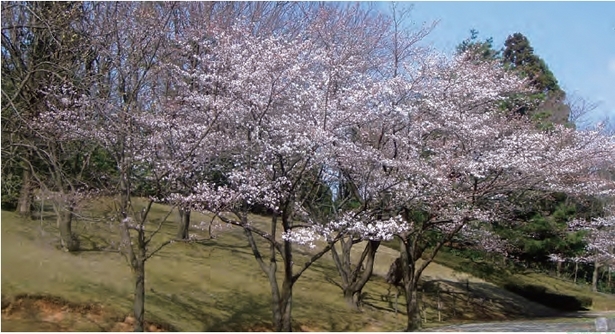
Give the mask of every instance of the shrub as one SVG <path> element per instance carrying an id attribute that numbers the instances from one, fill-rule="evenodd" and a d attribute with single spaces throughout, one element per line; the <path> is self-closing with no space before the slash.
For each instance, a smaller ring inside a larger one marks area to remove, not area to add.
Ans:
<path id="1" fill-rule="evenodd" d="M 586 296 L 580 297 L 571 296 L 552 293 L 547 291 L 546 287 L 534 285 L 520 285 L 513 282 L 509 282 L 504 285 L 504 288 L 527 299 L 552 308 L 563 311 L 572 311 L 587 310 L 592 304 L 592 299 Z"/>

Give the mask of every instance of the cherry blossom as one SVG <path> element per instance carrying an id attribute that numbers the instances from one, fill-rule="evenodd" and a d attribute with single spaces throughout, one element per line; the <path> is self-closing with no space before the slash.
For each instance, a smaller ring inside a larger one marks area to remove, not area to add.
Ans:
<path id="1" fill-rule="evenodd" d="M 255 34 L 255 24 L 238 18 L 232 25 L 209 24 L 174 40 L 168 57 L 143 71 L 143 64 L 128 64 L 107 50 L 118 73 L 130 73 L 128 82 L 141 82 L 142 75 L 168 82 L 163 95 L 147 84 L 131 93 L 142 98 L 126 103 L 116 95 L 77 94 L 68 87 L 49 87 L 57 102 L 40 116 L 40 124 L 51 125 L 64 136 L 92 141 L 112 152 L 117 163 L 124 224 L 143 227 L 145 218 L 130 222 L 126 211 L 131 193 L 130 181 L 137 176 L 152 186 L 151 202 L 161 202 L 214 214 L 215 219 L 243 229 L 257 262 L 271 283 L 276 329 L 289 329 L 293 284 L 312 263 L 331 249 L 340 238 L 375 241 L 397 238 L 401 241 L 410 328 L 416 325 L 418 279 L 441 247 L 454 238 L 467 240 L 490 251 L 506 252 L 506 246 L 490 229 L 491 222 L 508 219 L 517 208 L 516 197 L 525 192 L 559 191 L 574 195 L 611 196 L 615 190 L 613 182 L 599 173 L 615 159 L 615 140 L 596 131 L 579 131 L 559 126 L 543 132 L 525 118 L 506 113 L 502 106 L 512 96 L 529 91 L 526 83 L 495 62 L 475 62 L 464 54 L 451 58 L 424 49 L 392 64 L 382 52 L 390 22 L 378 16 L 367 26 L 355 25 L 356 35 L 344 33 L 344 27 L 353 23 L 356 17 L 325 7 L 308 14 L 302 29 L 288 33 Z M 302 264 L 293 262 L 293 243 L 317 248 L 319 239 L 327 244 Z M 259 228 L 249 213 L 254 207 L 264 207 L 271 215 L 270 231 Z M 603 255 L 608 236 L 596 232 L 587 251 Z M 263 257 L 253 235 L 261 236 L 270 246 L 269 258 Z M 281 285 L 276 275 L 277 257 L 281 257 L 284 273 Z M 150 16 L 145 17 L 141 29 L 156 24 Z M 319 205 L 334 207 L 324 213 L 318 211 Z M 313 194 L 324 194 L 317 202 Z M 607 224 L 597 220 L 589 224 Z"/>

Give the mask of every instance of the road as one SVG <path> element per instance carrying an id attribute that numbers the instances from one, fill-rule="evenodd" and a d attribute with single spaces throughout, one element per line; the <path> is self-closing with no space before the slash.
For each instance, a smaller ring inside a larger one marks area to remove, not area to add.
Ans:
<path id="1" fill-rule="evenodd" d="M 531 320 L 478 323 L 454 325 L 435 328 L 424 331 L 435 332 L 595 332 L 595 318 L 600 317 L 615 317 L 615 312 L 611 311 L 605 312 L 582 312 L 566 314 L 566 318 L 560 321 L 553 319 Z"/>
<path id="2" fill-rule="evenodd" d="M 559 323 L 555 322 L 533 321 L 513 321 L 457 325 L 435 328 L 428 331 L 441 332 L 586 332 L 595 331 L 595 328 L 593 320 L 579 321 L 581 322 L 563 322 Z"/>

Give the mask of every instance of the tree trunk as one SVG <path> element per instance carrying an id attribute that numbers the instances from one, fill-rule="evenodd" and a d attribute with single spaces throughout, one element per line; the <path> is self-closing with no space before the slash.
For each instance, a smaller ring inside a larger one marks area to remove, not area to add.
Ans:
<path id="1" fill-rule="evenodd" d="M 293 263 L 292 244 L 289 240 L 284 240 L 283 249 L 284 256 L 282 257 L 284 265 L 284 277 L 281 294 L 280 305 L 280 310 L 282 313 L 280 330 L 286 332 L 292 332 L 292 319 L 291 315 L 292 307 L 292 289 L 294 284 L 293 273 Z M 291 224 L 289 218 L 288 211 L 285 210 L 282 216 L 282 224 L 284 232 L 290 231 Z"/>
<path id="2" fill-rule="evenodd" d="M 292 320 L 291 316 L 292 298 L 292 288 L 294 284 L 294 279 L 292 271 L 292 243 L 286 240 L 283 243 L 283 254 L 282 258 L 283 264 L 283 280 L 281 290 L 277 280 L 277 262 L 276 255 L 277 249 L 275 243 L 270 243 L 269 248 L 270 253 L 269 264 L 265 263 L 252 234 L 250 229 L 244 227 L 244 233 L 247 238 L 256 260 L 261 268 L 268 278 L 271 290 L 272 323 L 274 331 L 281 332 L 288 332 L 292 331 Z M 271 235 L 276 235 L 277 223 L 278 216 L 274 214 L 271 225 Z M 287 216 L 283 216 L 282 220 L 285 232 L 290 229 L 290 224 Z M 247 224 L 247 215 L 243 214 L 241 216 L 242 223 Z"/>
<path id="3" fill-rule="evenodd" d="M 57 214 L 58 216 L 57 221 L 60 232 L 61 242 L 62 246 L 65 251 L 72 252 L 79 250 L 79 243 L 77 239 L 73 236 L 72 229 L 72 219 L 73 215 L 71 206 L 60 209 Z"/>
<path id="4" fill-rule="evenodd" d="M 407 239 L 400 238 L 400 250 L 402 270 L 404 291 L 406 296 L 407 326 L 406 331 L 417 331 L 421 326 L 420 310 L 418 304 L 417 294 L 418 286 L 418 282 L 415 278 L 415 259 L 411 256 L 413 255 L 411 242 Z"/>
<path id="5" fill-rule="evenodd" d="M 276 332 L 282 332 L 282 326 L 283 328 L 282 321 L 282 312 L 281 307 L 280 298 L 276 298 L 275 293 L 272 299 L 272 310 L 273 320 L 272 318 L 273 326 L 273 330 Z"/>
<path id="6" fill-rule="evenodd" d="M 273 301 L 273 319 L 274 331 L 279 332 L 291 332 L 292 330 L 291 305 L 292 307 L 292 290 L 291 294 L 286 296 L 283 292 L 281 297 Z"/>
<path id="7" fill-rule="evenodd" d="M 183 240 L 187 240 L 189 237 L 189 233 L 190 217 L 191 213 L 190 209 L 185 209 L 179 208 L 180 221 L 177 235 L 177 239 Z"/>
<path id="8" fill-rule="evenodd" d="M 282 286 L 281 300 L 282 322 L 282 326 L 281 330 L 285 332 L 291 332 L 292 330 L 291 316 L 292 304 L 292 289 L 294 284 L 293 275 L 293 264 L 292 243 L 285 239 L 283 250 L 284 254 L 283 258 L 284 266 L 284 280 Z M 286 232 L 290 231 L 290 223 L 287 210 L 282 216 L 282 225 L 285 233 Z"/>
<path id="9" fill-rule="evenodd" d="M 145 233 L 141 226 L 137 228 L 136 249 L 135 253 L 135 246 L 131 237 L 129 224 L 125 218 L 120 221 L 120 231 L 122 244 L 120 249 L 128 261 L 133 275 L 134 293 L 133 307 L 134 327 L 135 332 L 144 332 L 145 292 L 145 264 L 147 252 L 145 238 Z M 121 196 L 122 200 L 128 198 Z M 121 215 L 126 215 L 124 210 Z M 122 204 L 127 204 L 126 202 L 122 201 Z"/>
<path id="10" fill-rule="evenodd" d="M 291 315 L 292 305 L 292 288 L 293 284 L 292 280 L 292 276 L 288 277 L 285 276 L 281 291 L 279 291 L 275 275 L 275 270 L 270 270 L 269 278 L 272 291 L 272 303 L 273 323 L 274 331 L 279 332 L 292 332 L 292 319 Z"/>
<path id="11" fill-rule="evenodd" d="M 420 311 L 418 303 L 417 294 L 417 287 L 415 282 L 412 279 L 411 282 L 404 283 L 404 289 L 406 297 L 407 326 L 406 331 L 410 332 L 419 330 L 421 327 L 421 322 Z"/>
<path id="12" fill-rule="evenodd" d="M 575 285 L 577 283 L 578 267 L 578 262 L 575 262 L 574 277 L 574 281 Z"/>
<path id="13" fill-rule="evenodd" d="M 592 277 L 592 290 L 593 292 L 597 292 L 598 291 L 597 286 L 599 270 L 599 264 L 597 260 L 594 263 L 594 269 Z"/>
<path id="14" fill-rule="evenodd" d="M 292 319 L 291 315 L 292 305 L 292 283 L 284 282 L 283 287 L 281 304 L 282 318 L 282 324 L 281 331 L 286 332 L 292 332 Z"/>
<path id="15" fill-rule="evenodd" d="M 137 266 L 133 270 L 133 276 L 135 285 L 134 296 L 134 301 L 133 310 L 135 319 L 134 326 L 134 332 L 144 332 L 144 316 L 145 294 L 145 268 L 143 260 L 137 260 Z"/>
<path id="16" fill-rule="evenodd" d="M 351 261 L 351 250 L 353 243 L 352 238 L 346 242 L 343 238 L 340 242 L 342 246 L 342 253 L 341 259 L 334 246 L 331 250 L 333 258 L 341 278 L 341 287 L 343 291 L 344 298 L 351 309 L 360 310 L 361 306 L 361 293 L 364 287 L 372 276 L 375 254 L 380 244 L 380 241 L 370 241 L 366 244 L 361 256 L 354 266 Z"/>
<path id="17" fill-rule="evenodd" d="M 134 315 L 135 319 L 134 332 L 144 332 L 145 295 L 145 262 L 147 258 L 147 252 L 145 238 L 145 233 L 142 224 L 137 231 L 137 255 L 135 256 L 133 261 L 135 286 L 134 307 Z M 145 217 L 141 216 L 140 218 L 142 222 L 145 221 Z"/>
<path id="18" fill-rule="evenodd" d="M 349 307 L 354 310 L 359 310 L 360 308 L 360 295 L 361 291 L 355 291 L 352 286 L 351 287 L 347 287 L 343 292 L 344 296 L 344 299 Z"/>
<path id="19" fill-rule="evenodd" d="M 22 185 L 18 202 L 18 206 L 17 210 L 19 215 L 25 217 L 29 217 L 31 212 L 32 202 L 32 190 L 33 190 L 31 170 L 28 168 L 24 168 L 22 176 Z"/>
<path id="20" fill-rule="evenodd" d="M 562 262 L 560 261 L 559 260 L 556 264 L 556 269 L 557 277 L 560 278 L 561 276 Z"/>

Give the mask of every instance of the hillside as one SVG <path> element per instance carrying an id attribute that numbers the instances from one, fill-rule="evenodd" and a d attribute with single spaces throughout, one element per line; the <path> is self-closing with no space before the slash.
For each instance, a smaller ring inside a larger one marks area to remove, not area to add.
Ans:
<path id="1" fill-rule="evenodd" d="M 106 244 L 113 242 L 113 223 L 78 223 L 75 230 L 80 234 L 84 251 L 72 254 L 58 250 L 55 223 L 51 216 L 44 220 L 24 221 L 11 212 L 2 211 L 2 330 L 37 331 L 43 330 L 112 331 L 130 330 L 132 299 L 131 272 L 119 253 L 105 250 Z M 220 233 L 217 238 L 202 244 L 173 244 L 148 261 L 146 269 L 146 319 L 151 330 L 204 331 L 233 331 L 268 330 L 270 326 L 269 290 L 267 281 L 255 262 L 241 230 L 231 229 Z M 363 314 L 348 309 L 338 288 L 328 281 L 336 279 L 337 272 L 330 257 L 326 256 L 313 265 L 297 282 L 294 292 L 293 315 L 296 330 L 313 331 L 393 331 L 404 327 L 404 315 L 394 313 L 394 297 L 387 292 L 388 286 L 382 278 L 397 255 L 393 249 L 383 247 L 377 255 L 375 275 L 366 287 Z M 423 305 L 426 328 L 460 322 L 483 320 L 499 320 L 554 315 L 554 311 L 526 300 L 485 281 L 434 263 L 424 272 L 427 279 L 441 283 L 440 292 L 424 283 Z M 172 221 L 164 227 L 158 241 L 171 237 L 176 230 Z M 157 205 L 153 214 L 161 216 L 166 208 Z M 403 297 L 399 297 L 399 310 L 403 310 Z M 194 214 L 194 221 L 207 218 Z"/>

